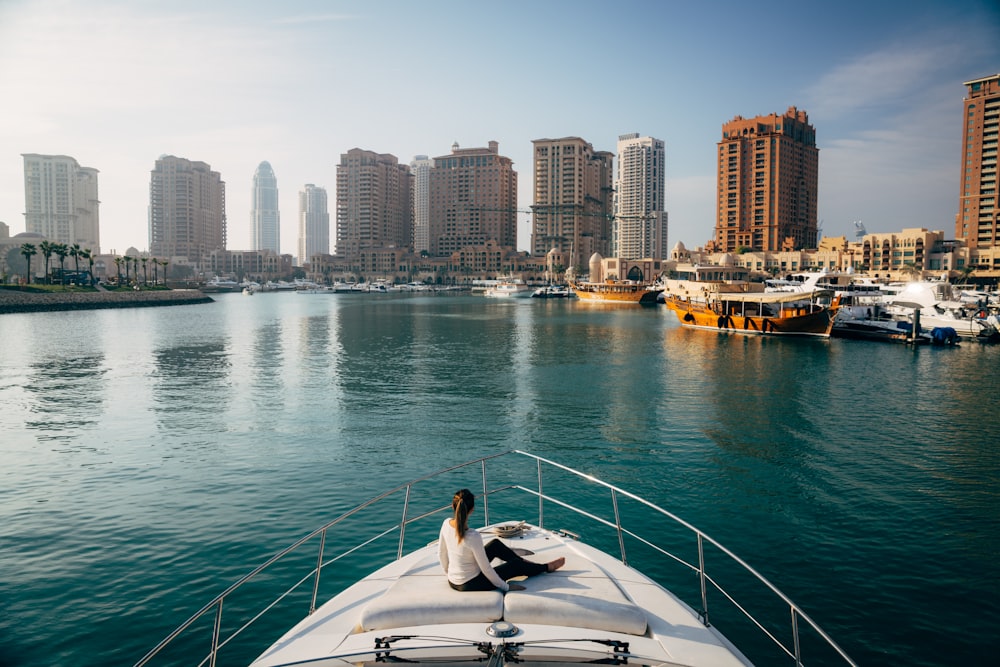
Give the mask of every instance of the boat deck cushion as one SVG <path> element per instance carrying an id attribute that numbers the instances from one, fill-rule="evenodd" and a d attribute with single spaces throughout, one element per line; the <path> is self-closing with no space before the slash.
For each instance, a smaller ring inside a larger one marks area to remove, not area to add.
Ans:
<path id="1" fill-rule="evenodd" d="M 362 610 L 360 624 L 363 631 L 415 626 L 431 623 L 491 623 L 502 619 L 512 623 L 558 625 L 640 635 L 645 634 L 647 623 L 645 613 L 626 596 L 612 578 L 588 559 L 569 553 L 565 566 L 560 570 L 515 582 L 525 586 L 525 591 L 458 592 L 450 587 L 437 562 L 424 561 L 399 578 L 382 595 L 371 602 Z"/>
<path id="2" fill-rule="evenodd" d="M 641 635 L 646 632 L 647 620 L 643 611 L 625 596 L 621 589 L 604 571 L 588 560 L 570 555 L 564 567 L 558 571 L 530 578 L 519 582 L 527 590 L 507 592 L 504 599 L 504 620 L 516 624 L 549 624 Z"/>
<path id="3" fill-rule="evenodd" d="M 367 605 L 362 611 L 360 625 L 364 631 L 423 625 L 427 623 L 462 623 L 477 622 L 490 623 L 502 619 L 503 609 L 503 594 L 499 591 L 471 592 L 459 592 L 451 588 L 436 562 L 431 566 L 417 567 L 402 576 L 388 588 L 384 594 Z"/>

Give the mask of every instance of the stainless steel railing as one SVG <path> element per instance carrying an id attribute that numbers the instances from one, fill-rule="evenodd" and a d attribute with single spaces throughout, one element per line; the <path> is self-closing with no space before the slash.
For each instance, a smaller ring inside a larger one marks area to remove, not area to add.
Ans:
<path id="1" fill-rule="evenodd" d="M 721 544 L 676 515 L 640 497 L 594 477 L 550 460 L 519 450 L 512 450 L 459 464 L 410 481 L 360 504 L 282 550 L 230 586 L 174 630 L 136 663 L 135 667 L 147 666 L 167 647 L 204 617 L 214 614 L 209 651 L 197 664 L 215 666 L 219 652 L 292 593 L 311 580 L 312 586 L 308 614 L 316 610 L 322 570 L 330 565 L 398 531 L 397 559 L 403 557 L 407 526 L 451 508 L 448 504 L 411 516 L 411 495 L 416 485 L 471 466 L 480 467 L 484 525 L 490 525 L 489 498 L 510 491 L 517 491 L 538 499 L 538 526 L 545 528 L 545 503 L 558 506 L 612 529 L 616 534 L 622 562 L 627 564 L 625 537 L 633 539 L 697 575 L 700 594 L 700 616 L 703 623 L 709 626 L 709 592 L 714 590 L 718 592 L 798 666 L 802 665 L 799 625 L 804 621 L 847 665 L 855 665 L 846 652 L 801 609 L 761 574 Z M 226 637 L 221 637 L 224 604 L 232 594 L 317 538 L 319 543 L 316 566 Z M 788 609 L 790 616 L 791 647 L 785 644 L 706 571 L 705 545 L 709 544 L 770 590 Z M 693 564 L 653 543 L 623 525 L 618 500 L 625 497 L 677 524 L 694 535 L 697 551 L 697 564 Z M 331 529 L 386 499 L 399 494 L 404 495 L 400 522 L 326 560 L 326 536 Z M 543 469 L 546 465 L 608 490 L 611 498 L 613 522 L 545 492 Z M 535 463 L 537 482 L 535 489 L 511 483 L 490 490 L 487 463 L 505 457 L 528 459 Z"/>

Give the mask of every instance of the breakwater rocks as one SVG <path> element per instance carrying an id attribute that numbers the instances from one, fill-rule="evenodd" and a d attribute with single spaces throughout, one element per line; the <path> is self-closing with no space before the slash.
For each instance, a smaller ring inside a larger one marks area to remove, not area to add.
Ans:
<path id="1" fill-rule="evenodd" d="M 198 290 L 190 289 L 151 291 L 79 292 L 49 293 L 27 292 L 15 290 L 0 289 L 0 314 L 15 313 L 116 308 L 152 307 L 209 303 L 214 300 Z"/>

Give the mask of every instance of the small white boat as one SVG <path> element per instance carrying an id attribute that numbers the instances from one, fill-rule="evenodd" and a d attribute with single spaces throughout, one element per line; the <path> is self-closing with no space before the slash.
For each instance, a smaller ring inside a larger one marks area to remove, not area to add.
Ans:
<path id="1" fill-rule="evenodd" d="M 519 298 L 532 297 L 533 290 L 520 279 L 509 277 L 499 278 L 496 284 L 487 287 L 484 292 L 484 296 L 489 297 L 496 297 L 507 298 L 512 297 Z"/>
<path id="2" fill-rule="evenodd" d="M 803 610 L 732 552 L 676 515 L 642 498 L 589 475 L 521 451 L 510 451 L 461 464 L 414 480 L 360 504 L 271 558 L 202 608 L 137 663 L 141 667 L 163 658 L 167 664 L 216 664 L 232 651 L 257 656 L 252 667 L 311 665 L 371 667 L 380 662 L 415 662 L 454 667 L 553 664 L 561 665 L 714 666 L 764 664 L 856 664 Z M 565 557 L 563 568 L 518 582 L 524 590 L 459 592 L 450 588 L 438 561 L 437 530 L 449 514 L 455 485 L 479 489 L 475 518 L 485 539 L 496 537 L 541 563 Z M 258 636 L 250 626 L 281 603 L 302 603 L 302 619 L 276 641 Z M 709 621 L 710 617 L 744 621 L 752 656 Z M 334 581 L 330 600 L 316 604 L 350 557 L 358 558 L 368 575 L 355 582 Z M 670 590 L 636 568 L 641 561 L 680 585 L 684 592 Z M 274 596 L 254 603 L 236 594 L 266 584 Z M 201 654 L 165 658 L 177 645 L 192 647 L 201 638 Z M 552 515 L 582 532 L 549 528 Z M 494 507 L 515 521 L 491 522 Z M 731 591 L 737 588 L 752 599 L 736 601 Z M 419 545 L 407 554 L 406 539 Z M 651 540 L 657 537 L 670 543 L 664 548 Z M 327 552 L 326 544 L 337 544 L 336 554 Z"/>
<path id="3" fill-rule="evenodd" d="M 239 289 L 239 283 L 233 280 L 216 276 L 205 282 L 200 289 L 205 292 L 233 292 Z"/>
<path id="4" fill-rule="evenodd" d="M 548 285 L 537 289 L 530 295 L 534 298 L 567 298 L 574 296 L 567 286 L 559 285 Z"/>

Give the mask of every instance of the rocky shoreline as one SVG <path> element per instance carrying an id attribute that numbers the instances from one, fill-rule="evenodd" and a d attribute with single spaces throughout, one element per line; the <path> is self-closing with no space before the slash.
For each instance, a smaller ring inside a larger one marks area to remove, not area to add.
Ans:
<path id="1" fill-rule="evenodd" d="M 213 299 L 197 289 L 184 289 L 164 291 L 45 293 L 0 289 L 0 314 L 117 308 L 152 307 L 212 303 Z"/>

